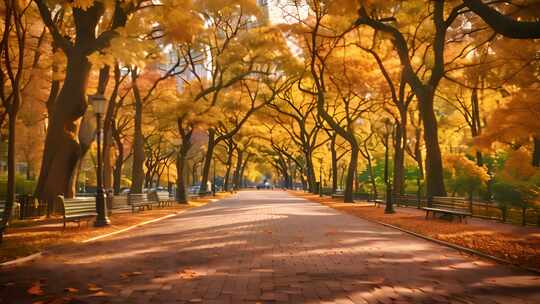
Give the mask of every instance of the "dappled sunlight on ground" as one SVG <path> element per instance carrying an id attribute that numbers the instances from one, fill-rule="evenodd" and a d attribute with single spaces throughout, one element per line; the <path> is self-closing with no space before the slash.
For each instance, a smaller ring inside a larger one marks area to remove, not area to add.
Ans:
<path id="1" fill-rule="evenodd" d="M 326 197 L 321 198 L 317 195 L 307 194 L 303 192 L 291 191 L 291 193 L 353 215 L 371 220 L 386 223 L 434 238 L 456 244 L 465 247 L 481 251 L 485 253 L 509 260 L 522 265 L 540 269 L 540 238 L 538 238 L 538 227 L 523 227 L 507 224 L 503 224 L 492 221 L 476 219 L 469 220 L 469 223 L 450 222 L 445 220 L 431 219 L 425 220 L 425 212 L 414 208 L 397 208 L 396 214 L 384 214 L 384 207 L 375 207 L 364 202 L 359 204 L 344 203 L 338 199 L 333 199 Z"/>
<path id="2" fill-rule="evenodd" d="M 23 299 L 19 303 L 67 297 L 85 303 L 175 302 L 232 303 L 280 302 L 285 303 L 378 303 L 489 303 L 486 298 L 512 300 L 506 303 L 537 303 L 540 299 L 540 291 L 531 287 L 540 285 L 539 277 L 506 266 L 480 260 L 392 229 L 368 222 L 304 200 L 292 199 L 286 192 L 278 191 L 239 192 L 238 197 L 190 210 L 181 215 L 145 226 L 114 237 L 83 245 L 62 247 L 34 263 L 2 270 L 0 274 L 0 298 Z M 26 291 L 40 278 L 44 295 L 31 297 Z M 66 293 L 66 287 L 75 288 L 78 292 Z"/>

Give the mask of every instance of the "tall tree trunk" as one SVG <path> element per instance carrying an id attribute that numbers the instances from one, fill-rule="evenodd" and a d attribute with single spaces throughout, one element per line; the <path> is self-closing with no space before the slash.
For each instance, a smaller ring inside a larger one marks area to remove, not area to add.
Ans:
<path id="1" fill-rule="evenodd" d="M 304 155 L 306 162 L 306 172 L 307 184 L 311 193 L 316 193 L 317 191 L 315 172 L 314 169 L 312 155 L 311 150 L 309 149 L 304 148 Z"/>
<path id="2" fill-rule="evenodd" d="M 359 149 L 356 143 L 351 143 L 351 154 L 346 181 L 345 189 L 344 194 L 344 202 L 348 203 L 352 203 L 354 201 L 353 194 L 353 188 L 356 177 L 356 170 L 358 159 Z"/>
<path id="3" fill-rule="evenodd" d="M 226 170 L 224 184 L 224 191 L 229 191 L 230 189 L 230 176 L 232 164 L 232 160 L 234 151 L 234 148 L 231 146 L 229 146 L 227 155 L 226 166 Z"/>
<path id="4" fill-rule="evenodd" d="M 377 199 L 378 193 L 376 185 L 371 155 L 367 147 L 367 141 L 368 140 L 364 141 L 362 150 L 360 150 L 361 155 L 362 155 L 367 162 L 367 168 L 372 189 L 373 199 Z"/>
<path id="5" fill-rule="evenodd" d="M 244 161 L 243 162 L 242 167 L 240 173 L 240 181 L 241 187 L 246 187 L 245 178 L 244 173 L 245 175 L 245 170 L 247 167 L 249 161 L 253 154 L 249 153 L 248 154 Z"/>
<path id="6" fill-rule="evenodd" d="M 182 155 L 182 149 L 176 154 L 176 161 L 177 177 L 176 184 L 177 188 L 176 193 L 176 201 L 179 203 L 187 203 L 188 199 L 187 194 L 187 188 L 185 178 L 186 160 L 184 155 Z"/>
<path id="7" fill-rule="evenodd" d="M 208 189 L 207 185 L 209 178 L 210 171 L 210 167 L 212 162 L 213 155 L 215 144 L 215 130 L 213 129 L 209 129 L 208 132 L 208 141 L 206 154 L 203 167 L 201 181 L 200 190 L 200 194 L 206 195 L 205 194 L 211 189 Z"/>
<path id="8" fill-rule="evenodd" d="M 121 190 L 122 173 L 123 163 L 119 152 L 117 159 L 115 160 L 115 164 L 113 172 L 113 184 L 114 194 L 119 194 Z"/>
<path id="9" fill-rule="evenodd" d="M 295 174 L 295 170 L 292 164 L 290 159 L 288 159 L 287 164 L 288 172 L 290 172 L 287 183 L 287 189 L 293 189 L 293 186 Z"/>
<path id="10" fill-rule="evenodd" d="M 197 181 L 198 177 L 197 172 L 198 166 L 198 162 L 194 162 L 192 165 L 192 171 L 191 169 L 192 177 L 192 182 L 193 184 Z"/>
<path id="11" fill-rule="evenodd" d="M 176 159 L 177 177 L 176 186 L 177 184 L 176 199 L 178 203 L 187 203 L 188 199 L 186 178 L 188 174 L 187 156 L 192 144 L 191 140 L 192 136 L 192 130 L 186 132 L 182 129 L 181 129 L 180 134 L 182 138 L 182 142 Z M 178 129 L 182 128 L 182 123 L 180 119 L 178 121 Z"/>
<path id="12" fill-rule="evenodd" d="M 394 146 L 394 155 L 393 194 L 395 195 L 399 195 L 403 194 L 404 190 L 404 167 L 405 147 L 407 140 L 407 134 L 406 130 L 407 120 L 407 112 L 400 111 L 400 123 L 396 127 Z"/>
<path id="13" fill-rule="evenodd" d="M 369 155 L 367 159 L 368 163 L 368 170 L 370 178 L 370 180 L 372 188 L 373 198 L 377 200 L 378 194 L 375 178 L 373 170 L 372 160 L 370 156 Z"/>
<path id="14" fill-rule="evenodd" d="M 112 90 L 104 120 L 103 130 L 104 138 L 103 142 L 104 178 L 104 188 L 109 189 L 113 188 L 114 184 L 112 151 L 114 147 L 113 130 L 112 131 L 116 112 L 116 101 L 118 96 L 118 92 L 120 84 L 120 70 L 118 64 L 116 64 L 114 70 L 114 86 Z M 103 93 L 105 92 L 105 88 L 109 77 L 108 69 L 102 68 L 100 71 L 100 82 L 99 86 L 103 86 Z M 107 79 L 102 79 L 106 75 Z"/>
<path id="15" fill-rule="evenodd" d="M 332 193 L 334 193 L 337 191 L 338 181 L 338 163 L 337 159 L 336 142 L 336 135 L 338 135 L 334 132 L 331 138 L 331 155 L 332 169 L 331 167 L 332 173 Z"/>
<path id="16" fill-rule="evenodd" d="M 189 150 L 191 146 L 191 133 L 183 138 L 182 139 L 182 145 L 176 156 L 176 201 L 179 203 L 187 203 L 188 198 L 187 195 L 187 187 L 186 183 L 185 178 L 187 174 L 187 155 Z"/>
<path id="17" fill-rule="evenodd" d="M 417 180 L 417 196 L 419 199 L 422 195 L 422 180 L 424 180 L 424 169 L 423 164 L 422 149 L 421 151 L 420 146 L 421 134 L 420 136 L 421 131 L 418 127 L 416 130 L 416 140 L 417 142 L 414 153 L 414 158 L 417 162 L 418 171 Z"/>
<path id="18" fill-rule="evenodd" d="M 16 164 L 15 160 L 16 128 L 16 123 L 20 102 L 20 93 L 18 88 L 15 88 L 13 99 L 7 110 L 8 112 L 8 146 L 7 165 L 8 169 L 7 188 L 7 193 L 3 217 L 1 218 L 0 229 L 0 244 L 2 241 L 4 232 L 11 216 L 16 197 L 15 196 L 16 186 L 15 182 Z"/>
<path id="19" fill-rule="evenodd" d="M 424 129 L 424 140 L 426 147 L 426 157 L 425 161 L 426 173 L 426 194 L 428 197 L 439 196 L 446 196 L 446 192 L 444 184 L 443 170 L 441 152 L 438 137 L 438 129 L 437 122 L 434 110 L 433 99 L 433 94 L 426 93 L 428 94 L 416 94 L 419 100 L 419 107 Z"/>
<path id="20" fill-rule="evenodd" d="M 133 157 L 132 174 L 132 178 L 131 193 L 138 194 L 142 193 L 145 175 L 143 166 L 144 166 L 145 157 L 144 144 L 144 139 L 142 131 L 142 116 L 143 107 L 140 93 L 137 82 L 137 69 L 132 69 L 132 77 L 134 98 L 135 108 L 134 131 Z"/>
<path id="21" fill-rule="evenodd" d="M 473 88 L 471 95 L 471 107 L 472 111 L 471 120 L 471 134 L 473 138 L 478 137 L 481 133 L 481 126 L 480 111 L 478 93 L 478 88 Z M 480 150 L 476 150 L 476 158 L 478 166 L 483 166 L 483 156 Z"/>
<path id="22" fill-rule="evenodd" d="M 240 176 L 242 168 L 243 158 L 244 151 L 240 149 L 238 149 L 237 152 L 237 159 L 234 173 L 233 178 L 234 189 L 237 190 L 241 187 L 241 185 Z"/>
<path id="23" fill-rule="evenodd" d="M 113 172 L 113 186 L 115 194 L 119 194 L 121 189 L 122 172 L 124 161 L 124 147 L 120 135 L 114 126 L 111 129 L 114 141 L 116 145 L 117 156 L 116 157 L 115 164 Z"/>
<path id="24" fill-rule="evenodd" d="M 535 136 L 534 138 L 533 136 L 533 152 L 532 165 L 536 167 L 540 167 L 540 138 Z"/>
<path id="25" fill-rule="evenodd" d="M 68 59 L 64 84 L 56 100 L 52 115 L 49 120 L 49 125 L 46 136 L 41 169 L 36 189 L 36 193 L 39 198 L 51 204 L 57 195 L 62 194 L 69 198 L 74 196 L 75 189 L 71 188 L 77 164 L 81 154 L 81 150 L 77 136 L 79 120 L 86 110 L 86 85 L 90 70 L 90 64 L 85 55 L 74 52 L 68 55 Z"/>

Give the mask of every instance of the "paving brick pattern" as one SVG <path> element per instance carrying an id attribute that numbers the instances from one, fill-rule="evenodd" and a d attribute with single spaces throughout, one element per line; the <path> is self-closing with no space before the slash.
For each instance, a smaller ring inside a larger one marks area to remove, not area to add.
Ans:
<path id="1" fill-rule="evenodd" d="M 55 299 L 60 303 L 358 303 L 540 303 L 540 277 L 513 267 L 479 259 L 337 211 L 290 195 L 281 191 L 246 191 L 228 199 L 191 210 L 181 215 L 94 243 L 54 249 L 50 254 L 34 262 L 7 269 L 0 270 L 0 303 L 30 303 Z M 26 291 L 32 284 L 39 281 L 46 296 L 30 296 Z M 77 293 L 66 291 L 67 287 L 78 289 Z"/>

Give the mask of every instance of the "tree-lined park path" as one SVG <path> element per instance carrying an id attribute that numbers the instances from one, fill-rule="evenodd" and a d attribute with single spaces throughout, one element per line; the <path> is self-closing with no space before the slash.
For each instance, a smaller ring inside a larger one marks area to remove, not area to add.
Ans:
<path id="1" fill-rule="evenodd" d="M 540 303 L 540 276 L 511 267 L 486 261 L 337 211 L 281 191 L 244 191 L 227 199 L 185 212 L 184 214 L 129 231 L 97 242 L 53 249 L 42 258 L 32 262 L 0 270 L 0 303 L 47 303 L 55 298 L 58 303 L 269 303 L 277 302 L 296 303 Z"/>

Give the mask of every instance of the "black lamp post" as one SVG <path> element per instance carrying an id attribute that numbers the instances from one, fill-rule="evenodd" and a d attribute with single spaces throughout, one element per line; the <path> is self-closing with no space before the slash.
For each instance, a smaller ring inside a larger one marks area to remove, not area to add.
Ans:
<path id="1" fill-rule="evenodd" d="M 103 131 L 101 119 L 105 111 L 106 105 L 106 100 L 103 95 L 97 94 L 95 95 L 89 96 L 90 102 L 96 115 L 96 119 L 97 125 L 96 129 L 97 143 L 97 180 L 96 203 L 96 209 L 97 215 L 96 220 L 94 225 L 97 227 L 101 227 L 109 225 L 110 221 L 107 216 L 107 207 L 105 203 L 105 195 L 103 187 L 103 167 L 101 140 Z"/>
<path id="2" fill-rule="evenodd" d="M 322 166 L 323 162 L 323 157 L 319 158 L 320 168 L 320 173 L 319 190 L 319 196 L 321 197 L 323 196 L 322 192 L 323 182 L 323 170 Z"/>
<path id="3" fill-rule="evenodd" d="M 390 133 L 393 132 L 393 127 L 389 118 L 384 121 L 385 125 L 385 160 L 384 177 L 386 188 L 386 200 L 385 213 L 395 213 L 393 206 L 392 197 L 392 190 L 389 175 L 389 148 L 390 150 L 389 141 Z"/>
<path id="4" fill-rule="evenodd" d="M 216 196 L 216 164 L 215 157 L 213 157 L 213 176 L 212 191 L 212 195 L 215 196 Z"/>

